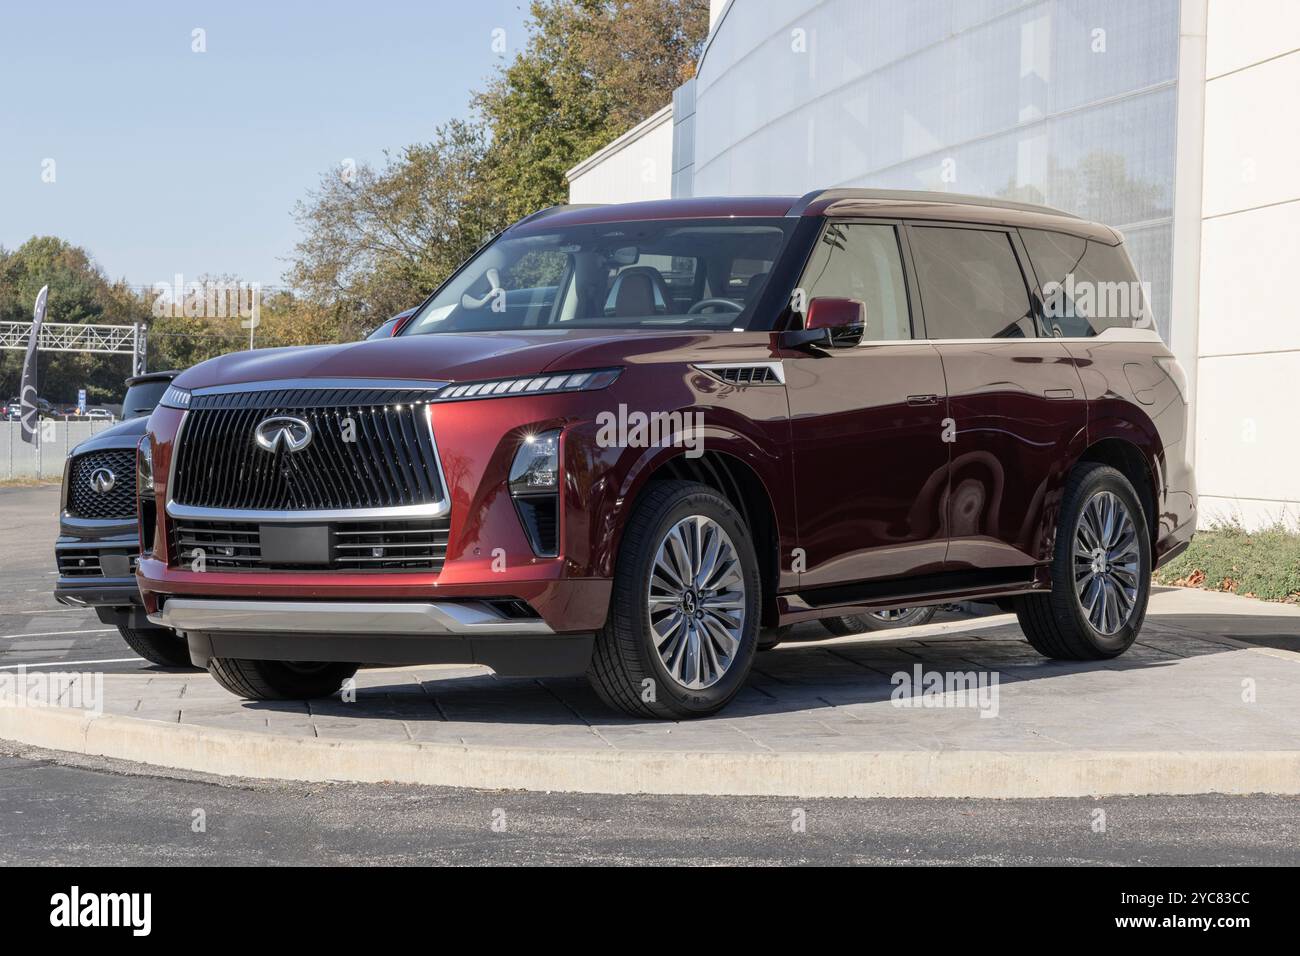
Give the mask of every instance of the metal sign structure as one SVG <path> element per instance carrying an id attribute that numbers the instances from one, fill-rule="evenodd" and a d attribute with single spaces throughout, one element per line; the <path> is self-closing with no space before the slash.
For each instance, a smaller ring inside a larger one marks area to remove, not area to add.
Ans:
<path id="1" fill-rule="evenodd" d="M 38 344 L 39 351 L 62 352 L 76 352 L 100 354 L 125 354 L 133 356 L 132 374 L 142 374 L 145 370 L 146 348 L 146 336 L 144 325 L 105 325 L 44 322 L 41 327 Z M 32 327 L 31 322 L 0 321 L 0 349 L 26 350 Z"/>

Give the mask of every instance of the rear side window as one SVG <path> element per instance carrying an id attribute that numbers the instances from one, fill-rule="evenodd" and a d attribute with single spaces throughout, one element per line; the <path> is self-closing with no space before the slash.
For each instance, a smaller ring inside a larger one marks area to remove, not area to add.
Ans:
<path id="1" fill-rule="evenodd" d="M 1009 235 L 1002 231 L 927 226 L 911 228 L 910 235 L 924 309 L 927 336 L 934 339 L 1024 338 L 1036 335 L 1029 296 Z"/>
<path id="2" fill-rule="evenodd" d="M 862 342 L 912 338 L 909 308 L 897 233 L 894 226 L 879 224 L 832 222 L 826 228 L 812 255 L 801 286 L 808 301 L 816 297 L 850 298 L 862 301 L 866 307 L 866 327 Z"/>
<path id="3" fill-rule="evenodd" d="M 1023 229 L 1021 234 L 1043 293 L 1045 323 L 1054 335 L 1068 337 L 1092 337 L 1110 328 L 1128 328 L 1145 324 L 1147 307 L 1144 292 L 1123 248 L 1050 231 Z"/>

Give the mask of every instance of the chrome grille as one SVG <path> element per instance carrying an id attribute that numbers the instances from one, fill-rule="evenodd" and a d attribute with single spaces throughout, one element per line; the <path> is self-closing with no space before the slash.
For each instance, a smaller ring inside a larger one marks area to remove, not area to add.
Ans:
<path id="1" fill-rule="evenodd" d="M 172 552 L 176 566 L 191 568 L 196 557 L 202 552 L 204 570 L 403 571 L 441 572 L 448 543 L 449 523 L 446 518 L 373 521 L 343 521 L 330 523 L 330 558 L 328 566 L 262 562 L 259 522 L 186 519 L 171 519 Z"/>
<path id="2" fill-rule="evenodd" d="M 398 507 L 439 503 L 444 497 L 428 415 L 429 390 L 328 388 L 324 389 L 284 389 L 194 396 L 180 436 L 171 497 L 179 505 L 225 509 L 283 511 Z M 285 441 L 269 452 L 256 442 L 255 430 L 266 418 L 289 415 L 309 423 L 312 439 L 299 451 L 290 451 Z"/>
<path id="3" fill-rule="evenodd" d="M 68 479 L 69 483 L 67 509 L 69 515 L 89 519 L 134 519 L 136 515 L 135 490 L 135 449 L 90 452 L 74 457 L 69 468 Z M 97 492 L 91 485 L 91 476 L 100 468 L 108 468 L 115 476 L 115 485 L 107 492 Z"/>

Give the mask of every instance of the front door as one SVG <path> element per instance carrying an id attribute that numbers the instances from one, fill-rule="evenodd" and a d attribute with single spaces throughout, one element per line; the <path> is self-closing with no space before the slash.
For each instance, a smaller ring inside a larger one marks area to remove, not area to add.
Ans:
<path id="1" fill-rule="evenodd" d="M 783 556 L 786 566 L 799 570 L 801 587 L 808 588 L 940 571 L 946 552 L 945 499 L 949 447 L 943 438 L 947 399 L 942 362 L 937 348 L 914 337 L 911 302 L 916 298 L 902 267 L 900 225 L 886 222 L 828 222 L 798 288 L 807 302 L 818 295 L 857 299 L 866 304 L 867 327 L 861 344 L 854 348 L 787 352 L 783 355 L 792 422 L 795 491 L 798 522 L 798 554 Z"/>

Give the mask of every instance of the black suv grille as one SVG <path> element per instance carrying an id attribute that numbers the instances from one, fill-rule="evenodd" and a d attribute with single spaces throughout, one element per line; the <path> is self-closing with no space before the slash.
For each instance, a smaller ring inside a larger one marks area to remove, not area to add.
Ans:
<path id="1" fill-rule="evenodd" d="M 136 514 L 135 491 L 135 450 L 123 449 L 85 453 L 74 458 L 69 469 L 69 489 L 67 507 L 69 515 L 90 519 L 134 519 Z M 106 492 L 95 491 L 90 478 L 101 468 L 107 468 L 114 480 L 112 488 Z"/>
<path id="2" fill-rule="evenodd" d="M 104 572 L 101 563 L 101 555 L 129 556 L 129 572 L 134 575 L 139 556 L 121 551 L 101 551 L 88 547 L 87 549 L 62 549 L 57 552 L 58 573 L 64 578 L 79 577 L 95 577 L 102 576 Z"/>
<path id="3" fill-rule="evenodd" d="M 330 525 L 329 565 L 297 565 L 290 563 L 266 563 L 261 560 L 260 523 L 185 519 L 171 519 L 172 550 L 177 566 L 190 567 L 201 549 L 204 570 L 230 570 L 441 571 L 447 547 L 449 523 L 446 518 L 335 522 Z"/>
<path id="4" fill-rule="evenodd" d="M 395 389 L 296 389 L 194 396 L 180 439 L 172 497 L 178 504 L 216 508 L 266 510 L 337 509 L 408 506 L 441 502 L 443 495 L 428 418 L 427 393 Z M 312 439 L 296 453 L 284 441 L 272 452 L 258 445 L 254 431 L 262 421 L 275 416 L 289 416 L 309 423 Z"/>

